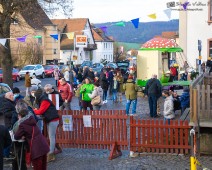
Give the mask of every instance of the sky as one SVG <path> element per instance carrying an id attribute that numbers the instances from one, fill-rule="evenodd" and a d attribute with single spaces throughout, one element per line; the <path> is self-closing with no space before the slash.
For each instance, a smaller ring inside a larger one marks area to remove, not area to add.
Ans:
<path id="1" fill-rule="evenodd" d="M 164 12 L 167 8 L 166 3 L 169 2 L 173 2 L 173 0 L 74 0 L 73 6 L 74 6 L 73 14 L 73 18 L 89 18 L 90 22 L 93 23 L 114 22 L 125 21 L 129 21 L 136 18 L 140 18 L 140 22 L 162 21 L 167 21 L 169 20 L 165 13 Z M 176 11 L 172 11 L 171 19 L 178 19 L 179 17 L 179 12 Z M 152 13 L 156 13 L 157 17 L 158 18 L 154 20 L 148 17 L 149 14 L 154 14 Z M 178 2 L 177 0 L 174 2 Z"/>

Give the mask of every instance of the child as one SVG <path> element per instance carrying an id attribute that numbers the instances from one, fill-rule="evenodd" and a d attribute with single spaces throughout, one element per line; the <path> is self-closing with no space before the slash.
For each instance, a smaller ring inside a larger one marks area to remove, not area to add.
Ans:
<path id="1" fill-rule="evenodd" d="M 78 99 L 80 110 L 82 110 L 82 103 L 81 105 L 82 101 L 82 94 L 80 94 L 80 89 L 83 84 L 84 83 L 80 84 L 77 86 L 77 89 L 75 93 L 75 96 L 79 98 Z"/>
<path id="2" fill-rule="evenodd" d="M 175 116 L 174 111 L 174 105 L 172 95 L 170 95 L 170 93 L 166 90 L 164 91 L 163 91 L 162 95 L 165 99 L 164 106 L 164 114 L 163 112 L 164 116 L 164 123 L 167 119 L 168 120 L 168 124 L 170 124 L 170 120 L 174 119 Z"/>
<path id="3" fill-rule="evenodd" d="M 184 89 L 182 94 L 180 98 L 181 106 L 181 116 L 186 109 L 187 108 L 191 107 L 190 106 L 190 98 L 189 89 L 187 88 L 185 89 Z"/>
<path id="4" fill-rule="evenodd" d="M 112 91 L 113 99 L 112 97 L 113 101 L 113 102 L 117 102 L 117 94 L 119 87 L 119 81 L 118 83 L 117 78 L 115 75 L 113 78 L 112 87 Z"/>

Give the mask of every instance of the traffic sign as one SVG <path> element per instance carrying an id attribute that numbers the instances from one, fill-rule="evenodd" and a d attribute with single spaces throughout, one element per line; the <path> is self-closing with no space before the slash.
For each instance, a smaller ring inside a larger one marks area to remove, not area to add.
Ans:
<path id="1" fill-rule="evenodd" d="M 87 36 L 85 35 L 76 35 L 76 47 L 87 47 Z"/>

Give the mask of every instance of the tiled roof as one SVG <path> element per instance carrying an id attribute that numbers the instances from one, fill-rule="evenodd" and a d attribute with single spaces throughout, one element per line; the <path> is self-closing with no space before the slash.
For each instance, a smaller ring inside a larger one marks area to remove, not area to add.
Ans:
<path id="1" fill-rule="evenodd" d="M 162 37 L 165 38 L 170 38 L 168 39 L 177 38 L 175 37 L 179 34 L 176 32 L 162 32 Z"/>
<path id="2" fill-rule="evenodd" d="M 74 18 L 72 19 L 55 19 L 51 20 L 53 24 L 57 25 L 59 30 L 63 33 L 75 32 L 75 35 L 82 35 L 83 33 L 82 29 L 83 30 L 84 30 L 87 22 L 89 20 L 86 18 Z M 74 45 L 74 40 L 68 39 L 66 35 L 63 34 L 61 37 L 61 44 L 60 46 L 61 50 L 68 50 L 73 49 Z"/>
<path id="3" fill-rule="evenodd" d="M 35 4 L 33 5 L 29 3 L 29 5 L 27 7 L 20 11 L 20 13 L 26 22 L 33 28 L 37 30 L 39 30 L 43 29 L 45 25 L 52 25 L 52 22 L 51 21 L 43 10 L 39 4 L 35 2 Z"/>
<path id="4" fill-rule="evenodd" d="M 116 42 L 115 44 L 120 47 L 121 46 L 123 46 L 125 51 L 128 51 L 134 49 L 135 50 L 139 50 L 141 46 L 141 44 L 137 43 L 130 43 L 120 42 Z"/>
<path id="5" fill-rule="evenodd" d="M 113 42 L 113 40 L 107 36 L 105 34 L 101 29 L 97 28 L 93 28 L 92 31 L 95 41 L 98 41 L 96 42 L 100 41 L 109 42 Z"/>

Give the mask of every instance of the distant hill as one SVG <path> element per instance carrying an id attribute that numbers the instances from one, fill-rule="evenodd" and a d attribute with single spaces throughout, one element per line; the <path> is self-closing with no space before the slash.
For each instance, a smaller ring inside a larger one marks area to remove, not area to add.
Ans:
<path id="1" fill-rule="evenodd" d="M 107 29 L 106 35 L 114 37 L 114 39 L 115 41 L 132 43 L 144 43 L 150 39 L 157 35 L 161 35 L 162 32 L 167 31 L 174 31 L 178 32 L 179 28 L 179 20 L 173 20 L 169 21 L 165 21 L 149 22 L 144 22 L 146 23 L 140 22 L 139 25 L 138 29 L 134 28 L 134 25 L 130 22 L 125 22 L 125 27 L 115 26 L 115 22 L 93 24 L 97 27 L 105 26 L 109 27 Z"/>

